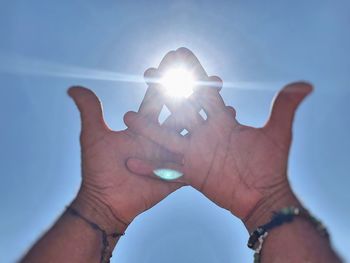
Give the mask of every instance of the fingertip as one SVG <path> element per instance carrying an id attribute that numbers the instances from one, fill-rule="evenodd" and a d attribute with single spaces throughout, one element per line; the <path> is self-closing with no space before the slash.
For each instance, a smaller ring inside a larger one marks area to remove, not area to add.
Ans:
<path id="1" fill-rule="evenodd" d="M 157 69 L 155 68 L 148 68 L 144 73 L 144 79 L 147 84 L 149 84 L 156 83 L 157 81 Z"/>
<path id="2" fill-rule="evenodd" d="M 223 86 L 223 82 L 221 78 L 217 76 L 211 76 L 208 78 L 210 86 L 215 88 L 219 91 L 221 90 Z"/>
<path id="3" fill-rule="evenodd" d="M 89 97 L 97 97 L 95 93 L 89 89 L 85 87 L 76 85 L 78 86 L 71 86 L 67 91 L 68 95 L 73 98 L 76 98 L 84 96 Z"/>
<path id="4" fill-rule="evenodd" d="M 181 47 L 177 49 L 176 52 L 181 54 L 188 55 L 192 55 L 194 56 L 193 52 L 189 49 L 185 47 Z"/>
<path id="5" fill-rule="evenodd" d="M 127 111 L 129 112 L 125 113 L 123 118 L 124 122 L 127 126 L 130 126 L 134 121 L 137 116 L 137 113 L 133 111 Z"/>
<path id="6" fill-rule="evenodd" d="M 67 92 L 68 94 L 74 101 L 80 110 L 84 109 L 89 111 L 90 112 L 94 112 L 92 111 L 98 112 L 102 112 L 101 104 L 99 99 L 95 93 L 89 89 L 81 86 L 73 86 L 69 88 Z"/>
<path id="7" fill-rule="evenodd" d="M 176 51 L 175 50 L 171 50 L 167 53 L 166 54 L 164 57 L 164 59 L 170 57 L 174 57 L 176 55 Z"/>
<path id="8" fill-rule="evenodd" d="M 227 111 L 230 113 L 233 118 L 236 118 L 236 110 L 231 106 L 226 106 Z"/>
<path id="9" fill-rule="evenodd" d="M 69 87 L 67 91 L 67 94 L 71 97 L 75 96 L 81 89 L 84 89 L 84 87 L 76 85 Z"/>
<path id="10" fill-rule="evenodd" d="M 310 83 L 301 81 L 288 84 L 278 93 L 273 102 L 269 120 L 265 126 L 269 126 L 280 131 L 284 129 L 285 133 L 289 135 L 293 122 L 295 113 L 297 109 L 307 95 L 311 93 L 313 89 L 313 87 Z"/>
<path id="11" fill-rule="evenodd" d="M 74 93 L 74 91 L 75 87 L 73 86 L 72 86 L 68 88 L 67 91 L 66 90 L 68 96 L 71 97 L 72 97 L 72 93 Z"/>
<path id="12" fill-rule="evenodd" d="M 144 160 L 142 160 L 135 158 L 128 158 L 126 161 L 126 166 L 128 169 L 130 171 L 135 174 L 142 175 L 152 175 L 155 168 L 152 164 Z"/>
<path id="13" fill-rule="evenodd" d="M 158 67 L 158 71 L 160 72 L 164 72 L 168 67 L 170 64 L 175 62 L 177 56 L 175 51 L 173 50 L 171 50 L 164 56 Z"/>
<path id="14" fill-rule="evenodd" d="M 294 82 L 287 85 L 283 88 L 283 92 L 290 93 L 298 93 L 305 96 L 309 94 L 313 91 L 314 88 L 312 84 L 304 81 L 300 81 L 298 82 Z"/>

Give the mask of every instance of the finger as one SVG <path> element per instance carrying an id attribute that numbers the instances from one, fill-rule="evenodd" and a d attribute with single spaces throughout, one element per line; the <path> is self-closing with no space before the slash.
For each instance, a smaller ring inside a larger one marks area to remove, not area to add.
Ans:
<path id="1" fill-rule="evenodd" d="M 151 121 L 156 122 L 158 121 L 158 117 L 162 109 L 164 104 L 163 97 L 159 90 L 156 86 L 152 85 L 147 88 L 147 89 L 146 93 L 143 99 L 139 108 L 138 112 L 150 119 Z"/>
<path id="2" fill-rule="evenodd" d="M 132 173 L 140 175 L 150 175 L 152 174 L 154 169 L 155 169 L 155 165 L 152 163 L 141 159 L 135 158 L 130 158 L 126 161 L 126 165 L 127 167 Z"/>
<path id="3" fill-rule="evenodd" d="M 217 76 L 210 76 L 209 78 L 208 76 L 207 82 L 208 82 L 206 86 L 207 86 L 217 89 L 218 91 L 222 91 L 221 90 L 223 86 L 223 82 L 221 78 Z"/>
<path id="4" fill-rule="evenodd" d="M 197 57 L 193 54 L 193 52 L 188 49 L 184 47 L 182 47 L 178 49 L 177 48 L 176 52 L 179 61 L 183 61 L 181 62 L 185 64 L 184 65 L 188 67 L 188 68 L 192 73 L 196 75 L 196 77 L 200 79 L 204 79 L 208 77 L 206 72 L 204 68 L 202 66 L 200 62 Z"/>
<path id="5" fill-rule="evenodd" d="M 197 114 L 190 117 L 186 116 L 182 114 L 177 114 L 180 112 L 176 112 L 178 113 L 172 114 L 163 122 L 162 127 L 175 132 L 178 133 L 185 129 L 189 132 L 192 132 L 196 127 L 204 122 L 204 121 L 201 116 L 197 113 Z"/>
<path id="6" fill-rule="evenodd" d="M 107 128 L 103 118 L 103 113 L 101 104 L 98 98 L 92 91 L 88 89 L 83 87 L 76 86 L 69 88 L 68 92 L 69 96 L 73 99 L 79 110 L 81 115 L 82 125 L 82 130 L 98 130 L 98 129 L 102 130 Z"/>
<path id="7" fill-rule="evenodd" d="M 195 100 L 199 103 L 206 113 L 208 117 L 213 116 L 217 113 L 225 110 L 225 104 L 223 100 L 218 91 L 212 88 L 206 87 L 204 87 L 197 91 L 193 98 L 193 100 Z"/>
<path id="8" fill-rule="evenodd" d="M 196 126 L 203 124 L 204 120 L 203 119 L 198 112 L 198 108 L 189 101 L 184 101 L 181 108 L 178 109 L 173 113 L 163 122 L 162 127 L 172 130 L 176 132 L 180 132 L 184 129 L 186 129 L 190 132 L 194 130 Z"/>
<path id="9" fill-rule="evenodd" d="M 312 85 L 304 82 L 296 82 L 298 83 L 293 83 L 286 86 L 278 93 L 272 105 L 272 108 L 269 120 L 267 124 L 268 127 L 278 130 L 282 129 L 286 131 L 290 131 L 292 126 L 293 121 L 296 110 L 300 104 L 307 95 L 312 92 L 313 88 Z"/>
<path id="10" fill-rule="evenodd" d="M 160 89 L 159 84 L 160 78 L 158 70 L 155 68 L 150 68 L 145 71 L 144 76 L 145 81 L 149 86 L 147 90 L 144 98 L 140 106 L 139 111 L 141 113 L 149 118 L 153 121 L 157 121 L 164 104 L 165 103 L 163 94 Z M 167 55 L 169 59 L 172 55 Z M 171 54 L 175 52 L 169 52 Z"/>
<path id="11" fill-rule="evenodd" d="M 171 64 L 175 62 L 177 58 L 175 51 L 169 51 L 164 57 L 160 63 L 158 69 L 154 68 L 150 68 L 145 71 L 144 76 L 145 82 L 150 86 L 147 90 L 144 98 L 140 106 L 139 111 L 143 115 L 148 117 L 154 122 L 158 120 L 158 117 L 165 103 L 164 95 L 161 91 L 160 80 L 163 73 L 165 71 L 169 68 Z"/>
<path id="12" fill-rule="evenodd" d="M 124 121 L 127 126 L 132 130 L 137 133 L 151 140 L 156 143 L 161 145 L 170 151 L 177 153 L 183 154 L 188 144 L 187 139 L 176 133 L 165 129 L 160 127 L 158 123 L 151 122 L 146 118 L 140 114 L 133 112 L 127 112 L 124 116 Z"/>
<path id="13" fill-rule="evenodd" d="M 162 60 L 159 65 L 157 74 L 159 75 L 157 76 L 162 76 L 165 72 L 165 71 L 169 70 L 169 68 L 173 65 L 177 63 L 178 59 L 178 57 L 175 51 L 171 51 L 167 53 Z"/>
<path id="14" fill-rule="evenodd" d="M 166 149 L 162 146 L 158 144 L 155 144 L 153 141 L 149 140 L 141 140 L 140 139 L 139 144 L 132 157 L 143 158 L 156 161 L 157 162 L 173 162 L 181 164 L 183 160 L 183 156 L 180 154 L 172 152 Z M 140 135 L 135 135 L 138 136 L 142 136 Z M 152 149 L 151 151 L 149 150 Z"/>
<path id="15" fill-rule="evenodd" d="M 185 128 L 183 124 L 183 122 L 179 121 L 178 115 L 177 117 L 175 113 L 172 113 L 162 124 L 161 126 L 164 128 L 165 128 L 174 132 L 179 133 Z"/>
<path id="16" fill-rule="evenodd" d="M 137 160 L 137 159 L 130 158 L 126 163 L 126 167 L 129 171 L 137 176 L 142 177 L 136 179 L 137 184 L 134 184 L 138 187 L 147 187 L 154 190 L 150 192 L 152 198 L 157 200 L 161 200 L 173 192 L 180 188 L 186 184 L 182 182 L 182 178 L 174 180 L 168 180 L 162 179 L 154 174 L 153 169 L 150 168 L 157 167 L 150 164 L 145 161 L 141 159 Z M 144 162 L 145 166 L 140 163 Z"/>
<path id="17" fill-rule="evenodd" d="M 236 117 L 236 110 L 231 106 L 226 106 L 226 109 L 227 111 L 234 120 Z"/>
<path id="18" fill-rule="evenodd" d="M 176 50 L 176 51 L 180 60 L 184 61 L 184 63 L 195 76 L 199 85 L 195 85 L 197 86 L 195 87 L 203 85 L 209 87 L 215 88 L 220 91 L 222 88 L 223 81 L 217 76 L 210 76 L 209 78 L 205 70 L 199 60 L 189 49 L 183 47 Z"/>
<path id="19" fill-rule="evenodd" d="M 148 86 L 155 84 L 159 82 L 158 70 L 155 68 L 148 68 L 144 73 L 144 79 Z"/>
<path id="20" fill-rule="evenodd" d="M 219 122 L 224 124 L 223 127 L 229 127 L 230 130 L 232 127 L 233 126 L 228 124 L 230 123 L 234 125 L 234 126 L 239 125 L 239 123 L 236 118 L 236 111 L 234 107 L 230 106 L 226 106 L 226 114 L 224 115 L 228 116 L 228 119 L 225 118 L 225 119 L 223 122 L 221 118 L 218 119 L 220 119 Z"/>

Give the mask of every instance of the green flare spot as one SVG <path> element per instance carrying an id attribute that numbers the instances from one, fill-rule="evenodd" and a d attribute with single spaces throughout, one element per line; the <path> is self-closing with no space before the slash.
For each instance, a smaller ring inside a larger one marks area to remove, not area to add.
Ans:
<path id="1" fill-rule="evenodd" d="M 184 175 L 180 172 L 175 170 L 169 169 L 157 169 L 153 171 L 155 175 L 161 178 L 161 179 L 169 181 L 177 179 Z"/>

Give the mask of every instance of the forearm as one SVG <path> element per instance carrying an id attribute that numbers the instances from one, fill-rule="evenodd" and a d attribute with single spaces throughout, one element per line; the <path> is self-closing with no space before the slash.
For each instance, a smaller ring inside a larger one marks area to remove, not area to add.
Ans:
<path id="1" fill-rule="evenodd" d="M 50 230 L 36 243 L 22 260 L 21 263 L 74 262 L 101 262 L 101 250 L 103 249 L 102 232 L 94 228 L 84 220 L 66 210 L 63 215 L 58 220 Z M 78 195 L 78 197 L 72 202 L 71 207 L 86 218 L 95 223 L 108 234 L 116 232 L 123 233 L 127 229 L 125 225 L 115 221 L 106 208 L 102 204 L 98 204 L 82 195 Z M 108 242 L 110 247 L 109 251 L 112 251 L 119 238 L 108 237 Z"/>
<path id="2" fill-rule="evenodd" d="M 316 263 L 329 262 L 336 263 L 341 261 L 332 248 L 328 238 L 323 235 L 315 226 L 311 221 L 300 216 L 296 216 L 291 223 L 285 223 L 268 231 L 268 235 L 263 243 L 261 254 L 261 262 L 265 262 L 278 263 L 282 262 L 287 263 L 301 262 Z M 268 200 L 264 200 L 261 204 L 257 205 L 256 209 L 244 223 L 250 234 L 258 227 L 270 221 L 273 213 L 279 211 L 283 208 L 293 206 L 302 208 L 302 205 L 289 188 L 273 195 Z"/>

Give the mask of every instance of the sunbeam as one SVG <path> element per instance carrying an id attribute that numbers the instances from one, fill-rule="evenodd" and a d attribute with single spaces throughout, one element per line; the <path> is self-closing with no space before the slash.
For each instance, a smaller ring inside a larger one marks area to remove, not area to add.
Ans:
<path id="1" fill-rule="evenodd" d="M 103 81 L 121 82 L 144 83 L 145 81 L 142 75 L 130 74 L 97 69 L 86 68 L 77 66 L 62 64 L 55 62 L 15 55 L 11 55 L 0 54 L 0 73 L 28 75 L 65 78 L 98 80 Z M 223 86 L 225 89 L 246 90 L 256 90 L 277 91 L 283 83 L 282 81 L 224 81 Z M 219 84 L 215 82 L 201 81 L 195 81 L 192 85 L 215 87 Z M 162 79 L 156 79 L 151 82 L 157 83 L 161 83 Z"/>
<path id="2" fill-rule="evenodd" d="M 64 78 L 87 79 L 108 81 L 125 82 L 130 82 L 143 83 L 144 81 L 143 77 L 136 75 L 115 72 L 103 70 L 92 69 L 76 66 L 68 65 L 31 58 L 14 55 L 13 56 L 1 55 L 0 72 L 12 74 L 34 75 L 39 76 L 60 77 Z"/>

